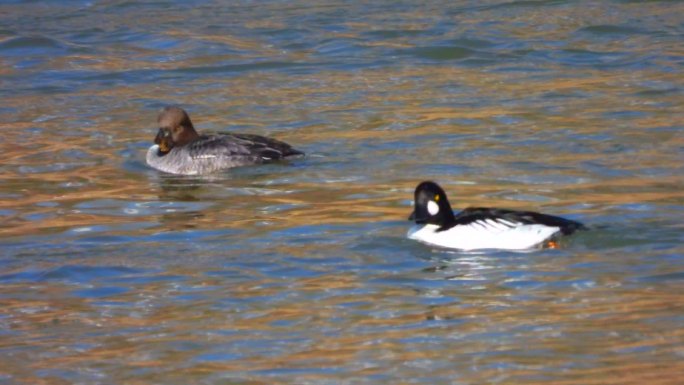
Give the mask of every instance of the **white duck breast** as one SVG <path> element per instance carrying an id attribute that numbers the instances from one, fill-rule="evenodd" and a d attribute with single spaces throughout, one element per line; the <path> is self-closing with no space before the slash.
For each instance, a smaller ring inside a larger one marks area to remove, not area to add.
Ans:
<path id="1" fill-rule="evenodd" d="M 438 231 L 440 226 L 430 224 L 413 226 L 407 234 L 408 238 L 427 244 L 443 247 L 468 251 L 479 249 L 524 250 L 535 248 L 561 231 L 559 227 L 551 227 L 539 224 L 515 224 L 511 226 L 492 220 L 483 220 L 464 225 L 457 225 L 443 231 Z"/>

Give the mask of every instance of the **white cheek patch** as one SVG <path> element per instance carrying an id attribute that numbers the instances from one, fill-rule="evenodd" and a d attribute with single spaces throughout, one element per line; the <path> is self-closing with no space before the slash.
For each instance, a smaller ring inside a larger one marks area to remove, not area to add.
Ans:
<path id="1" fill-rule="evenodd" d="M 440 209 L 439 210 L 439 206 L 436 202 L 432 201 L 429 201 L 427 204 L 427 209 L 429 214 L 433 216 L 439 213 Z"/>

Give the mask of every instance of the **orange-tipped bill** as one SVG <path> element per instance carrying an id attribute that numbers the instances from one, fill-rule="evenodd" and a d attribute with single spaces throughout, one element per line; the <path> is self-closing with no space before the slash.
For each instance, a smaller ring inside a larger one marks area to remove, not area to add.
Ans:
<path id="1" fill-rule="evenodd" d="M 157 134 L 154 140 L 154 143 L 159 145 L 159 152 L 162 153 L 167 153 L 170 151 L 173 146 L 171 142 L 171 139 L 168 134 L 164 130 L 160 129 Z"/>

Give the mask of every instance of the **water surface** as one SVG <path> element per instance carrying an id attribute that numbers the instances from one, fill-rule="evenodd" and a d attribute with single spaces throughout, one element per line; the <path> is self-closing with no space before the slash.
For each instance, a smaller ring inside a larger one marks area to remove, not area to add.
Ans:
<path id="1" fill-rule="evenodd" d="M 6 2 L 0 6 L 0 345 L 0 383 L 123 383 L 462 384 L 675 384 L 684 376 L 684 225 L 684 100 L 683 67 L 684 9 L 681 2 L 569 2 L 565 1 L 409 2 L 180 2 L 164 0 L 153 2 Z M 433 249 L 405 239 L 414 186 L 428 178 L 443 184 L 455 207 L 492 206 L 542 211 L 585 222 L 593 229 L 563 241 L 560 249 L 521 253 L 495 252 L 465 254 Z M 200 131 L 230 130 L 267 135 L 292 143 L 310 156 L 286 163 L 239 169 L 203 178 L 166 175 L 147 168 L 143 156 L 154 135 L 157 111 L 167 103 L 185 106 Z"/>

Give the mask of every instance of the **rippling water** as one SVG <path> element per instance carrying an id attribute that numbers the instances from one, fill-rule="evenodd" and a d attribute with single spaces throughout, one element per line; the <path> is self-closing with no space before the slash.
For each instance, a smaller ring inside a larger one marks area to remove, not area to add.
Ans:
<path id="1" fill-rule="evenodd" d="M 126 1 L 7 2 L 0 4 L 0 383 L 128 383 L 350 384 L 401 383 L 637 384 L 678 383 L 684 375 L 684 133 L 684 4 L 670 1 L 571 2 L 567 1 L 407 2 L 179 2 L 164 0 L 142 3 Z M 560 249 L 525 253 L 462 254 L 433 249 L 406 239 L 413 187 L 426 178 L 444 185 L 455 207 L 488 205 L 548 212 L 588 223 L 593 229 L 566 240 Z M 231 130 L 274 136 L 306 151 L 310 156 L 287 163 L 239 169 L 205 178 L 172 177 L 147 168 L 143 154 L 154 136 L 157 110 L 168 103 L 184 105 L 200 130 Z"/>

